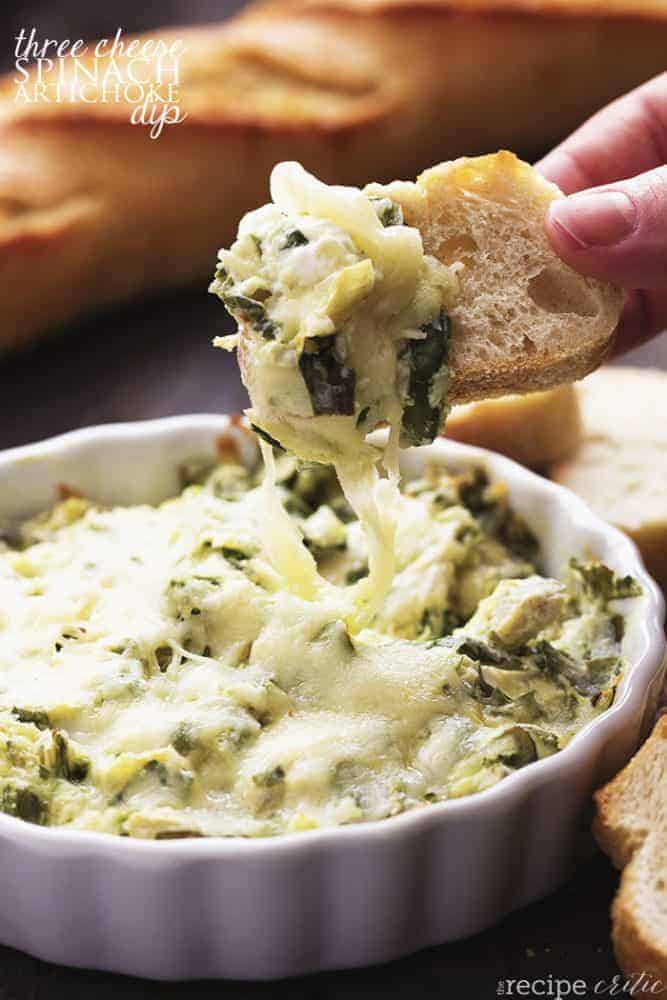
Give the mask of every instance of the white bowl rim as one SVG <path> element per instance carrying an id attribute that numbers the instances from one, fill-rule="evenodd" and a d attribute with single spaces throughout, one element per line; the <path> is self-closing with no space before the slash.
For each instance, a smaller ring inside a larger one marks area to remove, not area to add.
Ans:
<path id="1" fill-rule="evenodd" d="M 472 464 L 487 465 L 497 477 L 509 480 L 511 493 L 523 483 L 555 496 L 581 529 L 605 536 L 627 564 L 627 571 L 639 580 L 645 600 L 644 616 L 635 623 L 642 633 L 642 647 L 635 663 L 629 666 L 622 693 L 607 710 L 587 723 L 562 751 L 521 768 L 481 792 L 407 811 L 397 816 L 352 824 L 256 838 L 232 836 L 154 840 L 124 837 L 103 832 L 40 826 L 0 813 L 0 835 L 15 836 L 18 832 L 28 848 L 47 848 L 58 855 L 90 855 L 100 851 L 127 859 L 149 855 L 178 859 L 259 857 L 267 859 L 287 853 L 317 851 L 350 838 L 369 846 L 379 838 L 403 836 L 463 817 L 475 818 L 486 811 L 491 816 L 506 809 L 555 777 L 560 768 L 576 773 L 578 761 L 595 754 L 623 727 L 625 718 L 638 717 L 641 700 L 662 667 L 666 643 L 664 629 L 665 602 L 662 593 L 645 568 L 635 544 L 619 530 L 601 519 L 577 496 L 569 490 L 530 471 L 502 455 L 441 437 L 432 446 Z M 42 459 L 97 440 L 99 446 L 106 438 L 125 439 L 175 433 L 188 429 L 222 434 L 231 427 L 229 415 L 201 413 L 129 422 L 90 425 L 30 444 L 0 451 L 0 465 Z"/>

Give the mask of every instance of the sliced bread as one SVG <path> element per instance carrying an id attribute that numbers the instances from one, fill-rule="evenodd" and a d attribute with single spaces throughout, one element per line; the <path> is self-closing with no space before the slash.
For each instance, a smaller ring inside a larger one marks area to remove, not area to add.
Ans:
<path id="1" fill-rule="evenodd" d="M 554 464 L 549 471 L 551 477 L 580 495 L 595 512 L 627 533 L 638 545 L 648 569 L 662 587 L 667 588 L 667 391 L 667 373 L 653 369 L 614 366 L 603 368 L 583 381 L 578 387 L 584 433 L 581 445 L 572 456 Z"/>
<path id="2" fill-rule="evenodd" d="M 510 395 L 483 401 L 455 406 L 448 416 L 444 432 L 447 437 L 502 453 L 528 467 L 541 470 L 573 453 L 581 442 L 581 422 L 577 392 L 571 383 L 553 389 L 524 395 Z"/>
<path id="3" fill-rule="evenodd" d="M 595 796 L 597 811 L 593 832 L 600 845 L 616 866 L 623 869 L 620 888 L 612 907 L 612 937 L 617 960 L 626 975 L 638 977 L 641 973 L 652 982 L 645 990 L 646 995 L 658 996 L 667 993 L 667 717 L 663 716 L 658 722 L 651 736 L 627 766 Z"/>
<path id="4" fill-rule="evenodd" d="M 609 349 L 624 297 L 620 290 L 577 274 L 557 257 L 545 236 L 544 221 L 548 206 L 562 192 L 510 152 L 504 152 L 440 164 L 422 173 L 414 184 L 395 183 L 384 188 L 389 196 L 402 204 L 406 223 L 420 229 L 426 251 L 448 265 L 460 261 L 465 265 L 459 274 L 460 294 L 451 313 L 453 328 L 451 352 L 451 400 L 459 403 L 508 393 L 541 390 L 583 377 L 600 364 Z"/>

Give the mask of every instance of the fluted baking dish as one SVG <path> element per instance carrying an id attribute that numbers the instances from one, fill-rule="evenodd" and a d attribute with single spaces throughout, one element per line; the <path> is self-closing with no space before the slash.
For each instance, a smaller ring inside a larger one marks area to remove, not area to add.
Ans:
<path id="1" fill-rule="evenodd" d="M 498 455 L 439 439 L 433 446 L 404 454 L 404 475 L 417 475 L 427 455 L 457 469 L 479 464 L 509 485 L 514 506 L 540 535 L 544 571 L 558 576 L 570 555 L 598 556 L 619 572 L 633 574 L 642 584 L 643 596 L 631 604 L 623 650 L 629 665 L 613 706 L 583 729 L 562 752 L 527 766 L 482 793 L 375 822 L 258 840 L 226 839 L 142 841 L 83 831 L 37 827 L 0 814 L 0 942 L 51 961 L 162 979 L 206 977 L 267 978 L 381 962 L 422 947 L 470 935 L 494 923 L 509 911 L 552 891 L 571 869 L 590 793 L 629 759 L 653 714 L 661 681 L 664 650 L 662 597 L 645 570 L 633 542 L 594 516 L 577 497 Z M 89 428 L 0 455 L 0 531 L 54 503 L 58 484 L 65 483 L 108 505 L 158 501 L 179 491 L 177 466 L 189 457 L 215 452 L 220 435 L 233 435 L 246 462 L 257 460 L 252 437 L 234 421 L 222 416 L 201 415 Z"/>

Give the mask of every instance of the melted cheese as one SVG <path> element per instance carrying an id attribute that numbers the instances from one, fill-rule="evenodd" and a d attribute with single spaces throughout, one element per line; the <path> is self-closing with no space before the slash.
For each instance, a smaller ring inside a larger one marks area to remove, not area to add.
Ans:
<path id="1" fill-rule="evenodd" d="M 428 413 L 437 413 L 438 425 L 420 429 L 421 438 L 432 439 L 444 420 L 446 383 L 446 333 L 431 326 L 455 297 L 455 273 L 424 253 L 419 230 L 405 225 L 389 199 L 371 196 L 356 188 L 325 185 L 294 162 L 276 165 L 270 178 L 273 203 L 246 215 L 240 224 L 238 238 L 231 251 L 220 251 L 221 268 L 212 287 L 240 322 L 242 368 L 252 401 L 251 420 L 301 458 L 334 465 L 345 493 L 367 532 L 370 550 L 370 577 L 356 588 L 353 601 L 340 594 L 341 613 L 355 631 L 370 622 L 391 587 L 398 478 L 398 447 L 406 406 L 410 404 L 410 343 L 433 337 L 443 358 L 420 391 L 429 394 Z M 324 591 L 299 552 L 299 538 L 283 517 L 280 540 L 274 545 L 277 566 L 292 590 L 315 599 Z M 382 451 L 365 442 L 366 434 L 381 422 L 389 425 L 388 446 Z M 266 511 L 279 518 L 275 497 L 270 496 L 270 466 L 267 462 Z M 382 481 L 376 465 L 382 459 L 390 477 Z M 235 347 L 237 338 L 221 338 L 220 347 Z M 383 224 L 381 214 L 393 211 L 392 224 Z"/>
<path id="2" fill-rule="evenodd" d="M 197 834 L 258 836 L 378 818 L 484 788 L 517 767 L 562 746 L 584 722 L 609 702 L 620 665 L 616 627 L 606 606 L 580 589 L 536 576 L 531 563 L 502 541 L 529 543 L 506 506 L 506 494 L 471 477 L 450 477 L 435 469 L 397 495 L 396 576 L 370 627 L 352 635 L 340 611 L 368 569 L 369 546 L 359 521 L 353 519 L 331 472 L 281 456 L 275 464 L 275 499 L 296 534 L 284 552 L 276 551 L 275 519 L 267 525 L 262 477 L 228 463 L 162 506 L 102 509 L 74 497 L 24 527 L 22 546 L 0 550 L 0 809 L 32 821 L 147 837 Z M 289 545 L 299 546 L 300 586 L 287 586 L 280 559 L 295 562 Z"/>

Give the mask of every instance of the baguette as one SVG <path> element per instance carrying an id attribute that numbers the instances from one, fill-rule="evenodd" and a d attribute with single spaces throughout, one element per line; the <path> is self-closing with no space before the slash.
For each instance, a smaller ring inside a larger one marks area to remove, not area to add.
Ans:
<path id="1" fill-rule="evenodd" d="M 415 184 L 394 183 L 380 189 L 402 205 L 406 223 L 421 231 L 425 251 L 446 264 L 464 263 L 459 275 L 459 294 L 451 310 L 450 401 L 462 403 L 510 393 L 542 390 L 583 377 L 601 363 L 610 347 L 623 299 L 621 291 L 580 275 L 563 263 L 552 250 L 544 232 L 544 219 L 550 201 L 561 196 L 558 188 L 508 151 L 482 157 L 464 158 L 431 168 L 420 175 Z"/>
<path id="2" fill-rule="evenodd" d="M 581 441 L 581 424 L 578 397 L 573 384 L 565 384 L 554 389 L 522 395 L 511 395 L 453 407 L 447 418 L 444 433 L 448 438 L 499 452 L 530 468 L 541 470 L 573 453 Z"/>
<path id="3" fill-rule="evenodd" d="M 594 795 L 597 811 L 593 831 L 601 847 L 622 871 L 620 887 L 612 907 L 612 938 L 618 963 L 628 977 L 644 975 L 644 995 L 658 996 L 667 993 L 667 717 L 663 716 L 658 721 L 652 734 L 631 762 L 608 784 Z"/>
<path id="4" fill-rule="evenodd" d="M 667 476 L 664 471 L 667 448 L 667 373 L 656 370 L 615 366 L 603 368 L 578 386 L 584 431 L 582 443 L 573 456 L 557 463 L 550 469 L 551 477 L 580 495 L 599 515 L 627 533 L 637 543 L 649 571 L 663 588 L 667 588 Z"/>
<path id="5" fill-rule="evenodd" d="M 498 0 L 418 3 L 406 0 L 309 0 L 256 6 L 227 25 L 170 31 L 145 37 L 183 40 L 179 106 L 188 117 L 150 141 L 144 128 L 129 123 L 132 106 L 112 103 L 26 104 L 15 101 L 14 73 L 0 82 L 0 139 L 4 153 L 0 184 L 0 349 L 9 348 L 98 308 L 158 290 L 206 280 L 216 247 L 230 240 L 240 214 L 265 199 L 267 174 L 278 159 L 295 158 L 329 182 L 360 183 L 367 177 L 413 176 L 423 163 L 507 144 L 531 153 L 555 141 L 597 107 L 666 66 L 667 7 L 656 0 L 624 0 L 613 2 Z"/>

